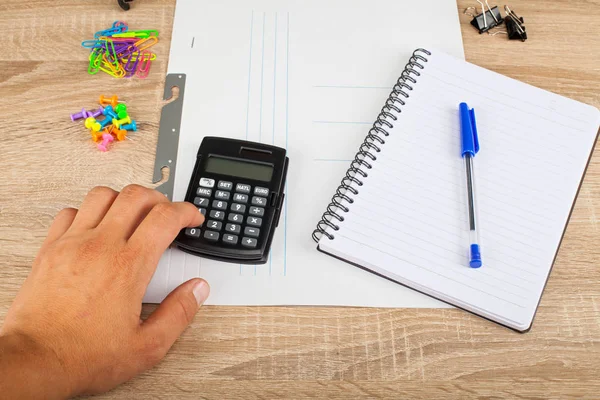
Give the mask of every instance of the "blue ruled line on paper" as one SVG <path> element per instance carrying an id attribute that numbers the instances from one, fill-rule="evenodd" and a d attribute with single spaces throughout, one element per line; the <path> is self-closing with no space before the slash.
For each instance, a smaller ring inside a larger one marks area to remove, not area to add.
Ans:
<path id="1" fill-rule="evenodd" d="M 391 87 L 383 86 L 362 86 L 342 85 L 315 85 L 314 88 L 324 88 L 345 89 L 366 89 L 385 90 L 391 90 Z"/>
<path id="2" fill-rule="evenodd" d="M 272 128 L 272 145 L 274 145 L 275 133 L 275 128 L 276 116 L 275 112 L 276 98 L 276 88 L 277 66 L 277 43 L 278 19 L 278 15 L 276 12 L 275 17 L 275 28 L 274 51 L 274 66 L 273 89 L 273 96 L 272 113 L 273 117 Z M 273 275 L 272 274 L 272 265 L 273 249 L 271 248 L 269 256 L 269 276 Z"/>
<path id="3" fill-rule="evenodd" d="M 265 42 L 265 35 L 266 17 L 266 13 L 263 13 L 263 19 L 262 40 L 262 44 L 261 67 L 261 79 L 260 102 L 259 126 L 259 138 L 258 142 L 261 142 L 262 134 L 262 122 L 263 100 L 264 76 L 264 64 Z"/>
<path id="4" fill-rule="evenodd" d="M 287 151 L 288 146 L 289 130 L 289 47 L 290 39 L 289 41 L 290 27 L 290 15 L 288 11 L 287 15 L 287 19 L 286 60 L 286 121 L 285 132 L 286 136 L 285 146 Z M 287 274 L 287 212 L 288 208 L 287 204 L 288 200 L 288 196 L 286 195 L 285 198 L 284 232 L 284 276 L 288 275 Z M 287 195 L 287 185 L 286 187 L 286 193 Z"/>
<path id="5" fill-rule="evenodd" d="M 374 122 L 360 121 L 312 121 L 313 123 L 318 124 L 343 124 L 362 125 L 372 125 L 373 123 Z"/>

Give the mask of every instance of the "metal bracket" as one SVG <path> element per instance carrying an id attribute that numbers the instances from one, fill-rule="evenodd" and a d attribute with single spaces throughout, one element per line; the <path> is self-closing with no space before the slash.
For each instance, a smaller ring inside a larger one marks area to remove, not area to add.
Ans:
<path id="1" fill-rule="evenodd" d="M 169 200 L 173 199 L 174 182 L 176 170 L 178 149 L 180 130 L 185 88 L 186 80 L 186 74 L 168 74 L 166 78 L 164 91 L 163 100 L 167 100 L 173 97 L 173 88 L 177 87 L 179 90 L 179 95 L 177 99 L 165 105 L 162 109 L 159 130 L 159 135 L 157 144 L 153 178 L 153 183 L 157 183 L 161 181 L 162 177 L 162 168 L 169 167 L 169 179 L 155 189 L 164 194 Z"/>

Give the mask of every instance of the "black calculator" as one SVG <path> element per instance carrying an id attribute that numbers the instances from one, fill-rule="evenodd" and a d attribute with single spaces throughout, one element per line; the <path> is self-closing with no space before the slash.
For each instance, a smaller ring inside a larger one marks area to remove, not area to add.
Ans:
<path id="1" fill-rule="evenodd" d="M 205 221 L 202 226 L 182 230 L 174 242 L 181 250 L 196 255 L 220 261 L 247 264 L 265 264 L 268 258 L 270 248 L 279 220 L 284 198 L 284 190 L 289 160 L 285 149 L 260 143 L 217 137 L 205 137 L 200 146 L 185 200 L 194 204 L 205 217 Z"/>

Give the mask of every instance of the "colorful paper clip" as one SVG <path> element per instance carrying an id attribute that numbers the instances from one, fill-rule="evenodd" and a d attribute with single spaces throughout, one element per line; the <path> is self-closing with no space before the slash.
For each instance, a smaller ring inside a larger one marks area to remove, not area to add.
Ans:
<path id="1" fill-rule="evenodd" d="M 139 78 L 143 79 L 147 77 L 149 74 L 150 69 L 152 61 L 151 60 L 151 53 L 149 52 L 142 52 L 140 55 L 140 61 L 135 75 Z"/>

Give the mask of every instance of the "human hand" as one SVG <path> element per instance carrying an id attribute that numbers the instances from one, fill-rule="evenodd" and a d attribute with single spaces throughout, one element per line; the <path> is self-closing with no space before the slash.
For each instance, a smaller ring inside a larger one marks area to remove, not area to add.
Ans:
<path id="1" fill-rule="evenodd" d="M 59 398 L 107 391 L 158 363 L 191 321 L 209 293 L 209 285 L 201 279 L 193 279 L 176 288 L 144 322 L 140 318 L 142 299 L 162 254 L 182 228 L 201 225 L 204 218 L 191 203 L 171 203 L 159 192 L 131 184 L 120 193 L 105 187 L 94 188 L 84 200 L 79 210 L 63 209 L 55 219 L 26 280 L 8 312 L 0 334 L 0 359 L 12 359 L 10 371 L 22 379 L 21 385 L 27 385 L 27 392 L 16 392 L 14 397 Z M 9 372 L 0 381 L 11 385 Z M 6 371 L 0 360 L 0 376 Z M 36 388 L 43 391 L 39 397 Z"/>

